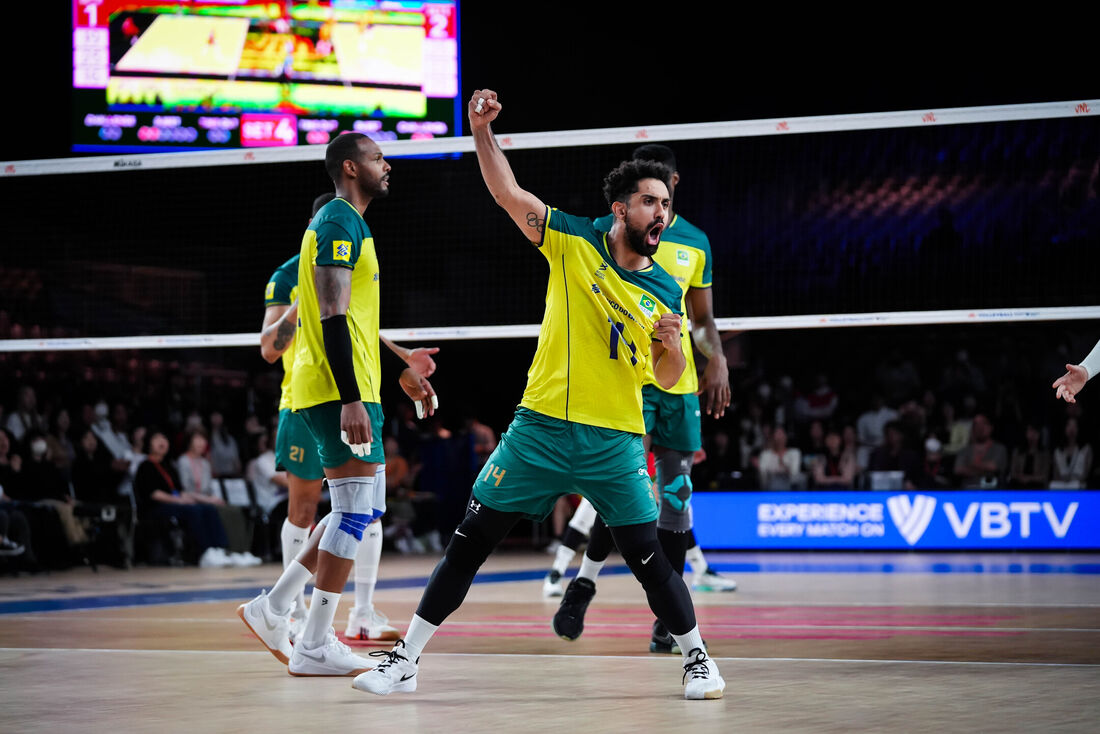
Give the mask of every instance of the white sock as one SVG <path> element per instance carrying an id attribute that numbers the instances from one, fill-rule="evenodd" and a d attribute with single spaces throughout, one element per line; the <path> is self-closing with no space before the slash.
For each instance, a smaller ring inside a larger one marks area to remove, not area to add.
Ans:
<path id="1" fill-rule="evenodd" d="M 268 595 L 271 608 L 273 612 L 282 615 L 290 612 L 297 596 L 301 595 L 305 585 L 313 575 L 307 568 L 295 559 L 292 559 Z"/>
<path id="2" fill-rule="evenodd" d="M 357 551 L 354 567 L 355 595 L 355 606 L 361 608 L 368 608 L 372 606 L 373 595 L 377 580 L 379 564 L 383 541 L 381 523 L 375 521 L 365 529 Z"/>
<path id="3" fill-rule="evenodd" d="M 582 564 L 578 573 L 578 578 L 585 578 L 590 580 L 594 583 L 606 561 L 597 562 L 592 560 L 585 554 L 582 560 Z"/>
<path id="4" fill-rule="evenodd" d="M 690 565 L 693 573 L 700 573 L 706 570 L 708 566 L 701 549 L 697 544 L 686 552 L 686 559 Z"/>
<path id="5" fill-rule="evenodd" d="M 290 563 L 295 560 L 309 538 L 310 531 L 309 527 L 302 528 L 293 524 L 287 518 L 282 525 L 280 536 L 284 569 L 288 568 Z M 296 614 L 302 613 L 306 610 L 304 593 L 300 590 L 294 604 L 294 610 Z"/>
<path id="6" fill-rule="evenodd" d="M 314 587 L 311 600 L 310 608 L 305 629 L 302 635 L 303 644 L 309 648 L 317 648 L 323 643 L 328 632 L 332 626 L 338 604 L 341 596 L 341 592 L 327 592 Z"/>
<path id="7" fill-rule="evenodd" d="M 558 547 L 555 559 L 552 565 L 552 570 L 555 570 L 564 575 L 569 565 L 575 556 L 577 551 L 563 544 Z"/>
<path id="8" fill-rule="evenodd" d="M 423 649 L 439 627 L 429 623 L 419 616 L 414 614 L 404 638 L 404 644 L 409 661 L 416 662 L 421 655 Z"/>
<path id="9" fill-rule="evenodd" d="M 682 635 L 672 635 L 680 647 L 685 662 L 689 659 L 691 651 L 697 649 L 705 651 L 705 647 L 697 624 L 692 630 Z"/>

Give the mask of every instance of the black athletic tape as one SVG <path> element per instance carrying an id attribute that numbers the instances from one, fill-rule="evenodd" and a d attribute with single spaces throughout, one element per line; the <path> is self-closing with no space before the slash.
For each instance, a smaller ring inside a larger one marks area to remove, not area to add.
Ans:
<path id="1" fill-rule="evenodd" d="M 360 394 L 355 374 L 350 332 L 348 328 L 346 314 L 340 314 L 321 320 L 323 341 L 326 354 L 335 383 L 340 396 L 341 403 L 346 404 L 360 401 Z"/>

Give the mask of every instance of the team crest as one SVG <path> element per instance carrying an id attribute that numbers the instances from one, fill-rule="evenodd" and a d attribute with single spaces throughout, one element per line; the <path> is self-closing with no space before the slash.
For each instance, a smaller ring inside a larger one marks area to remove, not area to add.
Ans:
<path id="1" fill-rule="evenodd" d="M 649 317 L 653 317 L 656 309 L 656 304 L 654 300 L 647 295 L 643 294 L 639 301 L 639 306 Z"/>
<path id="2" fill-rule="evenodd" d="M 688 266 L 690 263 L 690 259 L 689 254 L 686 250 L 678 249 L 677 252 L 677 263 L 682 266 Z"/>
<path id="3" fill-rule="evenodd" d="M 337 241 L 339 240 L 333 242 L 333 260 L 337 261 L 350 262 L 351 248 L 351 242 L 347 241 Z"/>

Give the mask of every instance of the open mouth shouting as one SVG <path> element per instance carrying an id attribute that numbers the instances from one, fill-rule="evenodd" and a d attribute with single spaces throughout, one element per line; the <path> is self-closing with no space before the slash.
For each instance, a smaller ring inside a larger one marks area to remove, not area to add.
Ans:
<path id="1" fill-rule="evenodd" d="M 647 246 L 653 248 L 654 252 L 656 250 L 660 242 L 661 235 L 665 226 L 663 221 L 658 220 L 653 223 L 646 231 L 645 241 Z"/>

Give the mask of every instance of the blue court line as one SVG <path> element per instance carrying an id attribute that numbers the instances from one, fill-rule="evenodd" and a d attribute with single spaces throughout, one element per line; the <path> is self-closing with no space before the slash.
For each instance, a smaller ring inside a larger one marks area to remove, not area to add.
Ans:
<path id="1" fill-rule="evenodd" d="M 893 573 L 1018 575 L 1031 574 L 1100 575 L 1100 563 L 988 562 L 871 562 L 827 560 L 820 563 L 806 562 L 728 562 L 710 564 L 714 570 L 733 574 L 778 573 L 885 574 Z M 62 598 L 0 601 L 0 615 L 56 611 L 69 611 L 217 601 L 246 601 L 259 594 L 264 587 L 240 586 L 228 588 L 202 589 Z M 480 573 L 473 583 L 482 584 L 542 580 L 546 573 L 545 569 Z M 421 588 L 427 584 L 428 576 L 379 580 L 376 589 Z M 624 575 L 630 572 L 624 564 L 604 567 L 602 575 Z M 344 591 L 352 592 L 354 588 L 350 582 Z M 574 576 L 577 570 L 571 569 L 566 576 Z"/>

